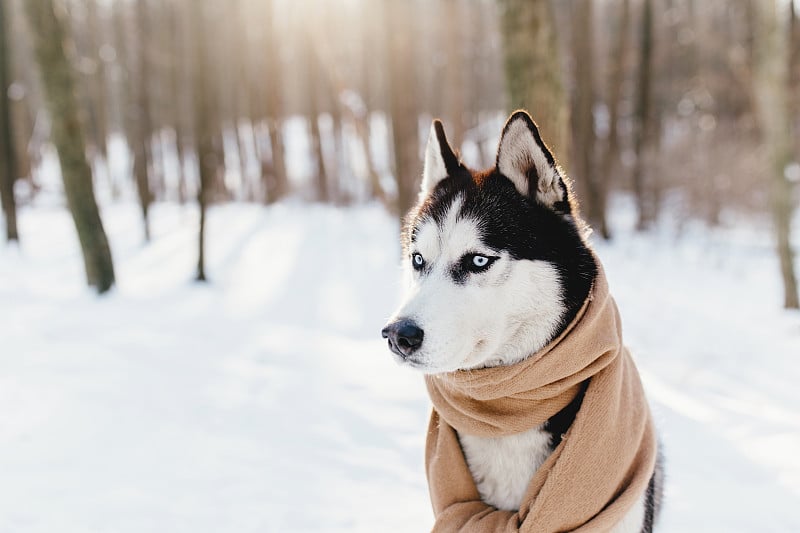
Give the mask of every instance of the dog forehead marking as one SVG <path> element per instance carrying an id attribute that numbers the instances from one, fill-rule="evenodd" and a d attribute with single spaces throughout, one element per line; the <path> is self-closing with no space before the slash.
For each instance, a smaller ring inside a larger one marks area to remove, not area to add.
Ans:
<path id="1" fill-rule="evenodd" d="M 451 203 L 446 212 L 439 223 L 432 217 L 428 217 L 417 230 L 416 246 L 427 262 L 436 262 L 441 259 L 450 262 L 457 260 L 466 252 L 483 248 L 477 222 L 469 218 L 464 218 L 460 213 L 464 199 L 458 195 Z"/>

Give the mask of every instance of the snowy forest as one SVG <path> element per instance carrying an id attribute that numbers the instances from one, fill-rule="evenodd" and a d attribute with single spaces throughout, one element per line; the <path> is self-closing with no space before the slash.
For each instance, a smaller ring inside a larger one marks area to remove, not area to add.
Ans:
<path id="1" fill-rule="evenodd" d="M 441 117 L 452 145 L 471 169 L 492 167 L 504 121 L 513 109 L 528 109 L 573 185 L 622 313 L 624 328 L 662 432 L 668 466 L 666 506 L 659 532 L 800 531 L 800 393 L 800 319 L 796 252 L 800 246 L 800 1 L 789 0 L 0 0 L 0 262 L 0 503 L 0 532 L 420 531 L 433 523 L 422 462 L 429 405 L 420 375 L 395 365 L 378 333 L 400 296 L 400 223 L 417 199 L 430 120 Z"/>

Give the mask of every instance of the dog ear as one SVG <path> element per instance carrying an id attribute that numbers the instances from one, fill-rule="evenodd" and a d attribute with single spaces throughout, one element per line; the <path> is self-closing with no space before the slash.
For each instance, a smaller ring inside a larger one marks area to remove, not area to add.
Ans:
<path id="1" fill-rule="evenodd" d="M 430 193 L 440 181 L 454 174 L 460 166 L 458 158 L 453 151 L 448 142 L 445 134 L 443 125 L 440 120 L 435 119 L 432 123 L 425 153 L 424 167 L 420 193 L 423 195 Z"/>
<path id="2" fill-rule="evenodd" d="M 553 155 L 542 140 L 536 125 L 528 113 L 521 110 L 513 113 L 504 126 L 499 145 L 496 164 L 499 172 L 512 181 L 519 192 L 524 196 L 534 199 L 544 205 L 564 214 L 571 214 L 568 189 Z"/>

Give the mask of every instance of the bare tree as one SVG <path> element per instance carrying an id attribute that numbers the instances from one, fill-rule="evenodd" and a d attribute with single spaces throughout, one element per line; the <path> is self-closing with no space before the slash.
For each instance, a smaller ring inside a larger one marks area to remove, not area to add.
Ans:
<path id="1" fill-rule="evenodd" d="M 279 49 L 280 40 L 276 37 L 276 25 L 274 21 L 274 0 L 265 0 L 266 15 L 264 23 L 266 28 L 266 50 L 264 51 L 266 96 L 265 94 L 266 114 L 271 153 L 271 164 L 267 171 L 262 173 L 265 184 L 265 202 L 270 203 L 280 199 L 289 192 L 289 185 L 284 156 L 284 145 L 282 129 L 283 123 L 283 110 L 282 87 L 280 81 L 282 77 Z"/>
<path id="2" fill-rule="evenodd" d="M 464 140 L 465 124 L 464 118 L 465 104 L 464 62 L 462 59 L 465 43 L 462 32 L 463 24 L 462 2 L 458 0 L 445 0 L 443 6 L 444 29 L 443 34 L 445 41 L 444 45 L 446 56 L 444 87 L 446 92 L 444 96 L 444 109 L 448 124 L 448 135 L 454 148 L 460 148 Z"/>
<path id="3" fill-rule="evenodd" d="M 234 8 L 231 12 L 231 23 L 228 29 L 235 59 L 234 63 L 235 71 L 232 78 L 238 80 L 232 92 L 234 102 L 237 145 L 239 149 L 239 159 L 241 171 L 243 197 L 250 201 L 255 201 L 261 197 L 256 198 L 255 190 L 259 184 L 250 179 L 248 161 L 252 152 L 249 147 L 255 147 L 255 140 L 253 127 L 254 121 L 253 103 L 250 99 L 252 92 L 248 89 L 251 79 L 248 66 L 249 55 L 240 51 L 236 48 L 241 38 L 242 28 L 247 28 L 246 2 L 238 1 L 229 5 L 229 9 Z M 246 33 L 243 38 L 247 39 Z"/>
<path id="4" fill-rule="evenodd" d="M 6 236 L 7 241 L 19 241 L 16 216 L 16 203 L 14 195 L 14 183 L 17 177 L 16 172 L 14 140 L 11 125 L 11 108 L 8 90 L 10 83 L 10 64 L 11 56 L 7 37 L 8 33 L 5 11 L 4 0 L 0 0 L 0 201 L 5 216 Z"/>
<path id="5" fill-rule="evenodd" d="M 621 0 L 619 19 L 615 34 L 617 39 L 610 50 L 607 101 L 609 120 L 606 148 L 600 169 L 605 190 L 603 196 L 605 201 L 611 183 L 615 166 L 618 162 L 620 151 L 619 119 L 620 107 L 625 70 L 625 60 L 628 47 L 630 24 L 630 0 Z M 610 231 L 606 222 L 605 238 L 610 238 Z"/>
<path id="6" fill-rule="evenodd" d="M 412 33 L 409 29 L 412 18 L 412 6 L 410 2 L 399 2 L 392 0 L 387 0 L 383 3 L 386 27 L 394 27 L 395 31 L 386 32 L 389 67 L 389 104 L 391 119 L 395 177 L 397 185 L 397 209 L 400 216 L 404 216 L 413 204 L 418 184 L 418 175 L 421 169 L 419 159 L 419 139 L 417 117 L 417 101 L 414 87 L 412 83 L 414 79 L 414 62 Z"/>
<path id="7" fill-rule="evenodd" d="M 649 189 L 646 165 L 652 146 L 654 129 L 652 103 L 653 51 L 653 0 L 643 0 L 642 16 L 640 30 L 640 46 L 639 69 L 636 100 L 636 130 L 634 142 L 635 162 L 632 174 L 632 179 L 638 212 L 637 229 L 644 230 L 653 222 L 655 208 Z"/>
<path id="8" fill-rule="evenodd" d="M 324 159 L 319 124 L 320 107 L 319 103 L 320 93 L 318 89 L 320 85 L 320 66 L 310 29 L 304 37 L 304 57 L 303 61 L 307 67 L 306 72 L 307 87 L 309 132 L 311 141 L 311 156 L 315 162 L 315 175 L 316 199 L 327 203 L 330 199 L 330 189 L 329 178 Z"/>
<path id="9" fill-rule="evenodd" d="M 135 3 L 136 15 L 136 33 L 138 45 L 138 67 L 135 80 L 135 100 L 133 108 L 134 136 L 132 140 L 134 160 L 134 172 L 144 227 L 144 236 L 146 241 L 150 241 L 149 209 L 152 199 L 152 193 L 149 175 L 152 159 L 151 136 L 152 132 L 149 89 L 150 85 L 150 38 L 151 34 L 147 0 L 139 0 Z"/>
<path id="10" fill-rule="evenodd" d="M 66 31 L 66 25 L 57 14 L 52 0 L 26 0 L 26 8 L 52 125 L 51 137 L 58 151 L 67 202 L 76 227 L 83 254 L 88 283 L 102 293 L 110 289 L 114 282 L 114 272 L 110 249 L 94 196 L 91 169 L 86 157 L 84 136 L 78 114 L 74 75 L 67 57 L 67 47 L 72 46 Z"/>
<path id="11" fill-rule="evenodd" d="M 754 91 L 756 108 L 769 161 L 768 167 L 771 185 L 771 206 L 776 236 L 776 242 L 784 288 L 784 307 L 796 309 L 800 307 L 790 234 L 793 211 L 792 198 L 792 185 L 786 175 L 786 169 L 791 159 L 791 150 L 788 91 L 789 84 L 788 67 L 789 40 L 781 25 L 777 2 L 773 0 L 763 0 L 755 3 L 754 76 Z"/>
<path id="12" fill-rule="evenodd" d="M 187 194 L 186 179 L 184 168 L 185 160 L 184 151 L 186 139 L 186 125 L 184 119 L 184 100 L 183 96 L 185 75 L 186 69 L 184 24 L 180 12 L 181 2 L 171 2 L 166 7 L 168 20 L 165 26 L 165 47 L 172 51 L 169 60 L 169 69 L 168 90 L 172 103 L 170 107 L 170 117 L 173 128 L 177 162 L 177 195 L 180 203 L 185 203 Z"/>
<path id="13" fill-rule="evenodd" d="M 797 9 L 794 1 L 788 2 L 789 15 L 789 53 L 788 57 L 789 65 L 789 116 L 792 123 L 791 135 L 794 141 L 794 153 L 795 161 L 800 162 L 800 24 L 798 21 L 798 16 Z"/>
<path id="14" fill-rule="evenodd" d="M 573 93 L 573 162 L 571 173 L 579 189 L 583 191 L 582 198 L 586 218 L 593 227 L 599 229 L 602 237 L 608 240 L 610 233 L 606 219 L 606 181 L 609 176 L 600 174 L 597 170 L 595 162 L 596 138 L 594 123 L 594 99 L 595 93 L 593 52 L 595 47 L 593 24 L 593 0 L 578 0 L 574 5 L 573 55 L 575 72 L 575 81 Z"/>
<path id="15" fill-rule="evenodd" d="M 133 109 L 130 102 L 132 92 L 130 88 L 133 78 L 130 71 L 131 60 L 128 40 L 127 21 L 127 5 L 122 2 L 115 2 L 111 7 L 111 19 L 115 60 L 112 72 L 116 82 L 112 93 L 117 102 L 118 110 L 118 127 L 119 133 L 127 145 L 128 150 L 132 151 L 131 139 L 133 131 L 132 120 Z"/>
<path id="16" fill-rule="evenodd" d="M 97 14 L 100 8 L 96 0 L 85 0 L 85 4 L 87 20 L 87 43 L 89 47 L 89 57 L 94 67 L 88 80 L 90 100 L 92 108 L 97 138 L 97 148 L 104 164 L 108 159 L 108 131 L 109 127 L 108 112 L 107 83 L 105 64 L 101 52 L 103 44 L 101 27 Z"/>
<path id="17" fill-rule="evenodd" d="M 561 165 L 567 169 L 570 150 L 570 131 L 569 102 L 562 78 L 562 67 L 553 10 L 550 0 L 500 0 L 501 12 L 501 30 L 504 48 L 504 62 L 511 109 L 526 108 L 538 124 L 543 138 L 558 156 Z"/>
<path id="18" fill-rule="evenodd" d="M 215 180 L 219 163 L 218 158 L 218 151 L 214 145 L 216 130 L 214 107 L 209 86 L 210 70 L 209 52 L 206 44 L 207 12 L 207 0 L 202 0 L 192 4 L 193 18 L 193 33 L 195 40 L 194 79 L 195 151 L 198 164 L 199 182 L 197 197 L 200 213 L 198 239 L 198 257 L 196 281 L 207 281 L 205 267 L 205 238 L 206 214 L 211 187 Z"/>
<path id="19" fill-rule="evenodd" d="M 8 98 L 14 153 L 13 157 L 16 170 L 14 174 L 16 181 L 25 180 L 34 191 L 38 188 L 34 178 L 34 170 L 40 163 L 40 147 L 43 135 L 42 127 L 36 132 L 35 125 L 39 111 L 43 106 L 40 85 L 35 74 L 35 69 L 28 66 L 36 63 L 30 44 L 30 36 L 24 23 L 25 17 L 22 0 L 3 0 L 6 47 L 8 75 L 6 81 L 11 84 L 5 93 Z"/>

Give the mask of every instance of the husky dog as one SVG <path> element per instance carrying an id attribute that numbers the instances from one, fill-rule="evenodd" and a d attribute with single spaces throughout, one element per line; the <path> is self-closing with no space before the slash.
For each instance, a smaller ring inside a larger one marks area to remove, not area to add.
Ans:
<path id="1" fill-rule="evenodd" d="M 577 315 L 592 286 L 599 269 L 586 241 L 587 227 L 580 218 L 569 185 L 530 116 L 522 110 L 511 115 L 502 132 L 495 168 L 477 172 L 464 166 L 448 144 L 442 124 L 434 120 L 427 143 L 419 203 L 409 214 L 403 232 L 407 294 L 402 304 L 382 333 L 397 361 L 429 374 L 513 364 L 536 352 L 559 335 Z M 583 398 L 581 394 L 569 405 L 538 428 L 506 437 L 481 437 L 459 434 L 462 449 L 483 501 L 499 509 L 517 510 L 533 475 L 559 443 L 576 416 Z M 614 531 L 618 533 L 651 532 L 660 497 L 662 469 L 659 461 L 647 491 Z"/>

